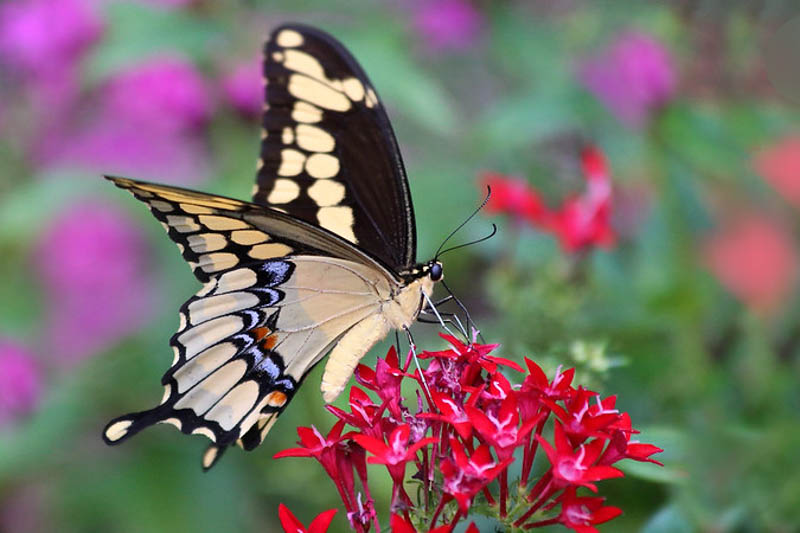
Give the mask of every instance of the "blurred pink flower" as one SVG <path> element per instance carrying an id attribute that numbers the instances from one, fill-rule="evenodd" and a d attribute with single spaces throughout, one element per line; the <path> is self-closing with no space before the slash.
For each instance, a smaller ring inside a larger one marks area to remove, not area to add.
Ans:
<path id="1" fill-rule="evenodd" d="M 10 2 L 5 2 L 0 7 L 0 58 L 10 66 L 19 69 L 28 75 L 39 76 L 47 76 L 70 68 L 75 61 L 79 59 L 89 46 L 97 40 L 102 30 L 102 22 L 87 0 L 21 0 Z"/>
<path id="2" fill-rule="evenodd" d="M 94 173 L 126 175 L 175 183 L 200 182 L 209 174 L 209 159 L 201 135 L 200 127 L 209 119 L 212 112 L 211 96 L 206 82 L 192 64 L 181 58 L 158 58 L 141 64 L 119 74 L 109 81 L 98 98 L 97 112 L 94 118 L 77 127 L 75 121 L 66 116 L 42 136 L 36 156 L 40 164 L 49 167 L 75 167 Z"/>
<path id="3" fill-rule="evenodd" d="M 265 89 L 263 84 L 260 61 L 255 60 L 238 64 L 222 81 L 222 91 L 227 101 L 234 109 L 247 116 L 258 116 L 261 112 L 264 100 Z"/>
<path id="4" fill-rule="evenodd" d="M 783 138 L 775 144 L 760 151 L 756 156 L 753 163 L 755 170 L 789 203 L 796 207 L 800 208 L 800 135 L 794 135 Z"/>
<path id="5" fill-rule="evenodd" d="M 152 283 L 148 282 L 146 263 L 147 259 L 145 239 L 134 222 L 112 205 L 95 201 L 84 201 L 72 205 L 53 219 L 37 245 L 34 257 L 43 286 L 48 310 L 44 335 L 48 349 L 54 357 L 68 363 L 73 362 L 107 348 L 122 337 L 133 332 L 145 321 L 152 297 Z"/>
<path id="6" fill-rule="evenodd" d="M 770 311 L 782 302 L 789 294 L 796 280 L 796 272 L 798 267 L 796 246 L 787 229 L 773 219 L 761 214 L 745 214 L 737 217 L 719 228 L 703 245 L 703 255 L 707 264 L 723 286 L 753 309 L 761 311 Z"/>
<path id="7" fill-rule="evenodd" d="M 628 32 L 619 36 L 608 48 L 581 64 L 578 70 L 579 80 L 624 123 L 634 127 L 642 126 L 646 121 L 650 112 L 669 100 L 674 93 L 676 86 L 676 75 L 669 52 L 664 46 L 649 36 L 638 32 Z"/>
<path id="8" fill-rule="evenodd" d="M 193 134 L 163 131 L 158 128 L 150 129 L 143 126 L 138 128 L 134 125 L 119 121 L 112 116 L 107 116 L 81 131 L 56 131 L 44 138 L 37 156 L 40 163 L 47 167 L 78 168 L 94 175 L 105 174 L 128 176 L 171 183 L 196 183 L 208 178 L 210 165 L 208 153 L 202 140 Z"/>
<path id="9" fill-rule="evenodd" d="M 21 345 L 7 339 L 0 339 L 0 426 L 20 416 L 32 412 L 38 404 L 42 388 L 41 377 L 33 355 Z"/>
<path id="10" fill-rule="evenodd" d="M 417 3 L 414 9 L 413 22 L 414 27 L 425 43 L 432 51 L 461 50 L 468 48 L 473 44 L 481 30 L 483 23 L 482 16 L 468 0 L 424 0 Z"/>
<path id="11" fill-rule="evenodd" d="M 170 131 L 196 128 L 203 125 L 209 118 L 212 112 L 212 103 L 208 86 L 199 71 L 187 60 L 177 57 L 163 57 L 151 59 L 118 74 L 110 81 L 103 96 L 105 112 L 133 127 L 142 126 L 151 132 L 155 128 L 165 129 Z"/>

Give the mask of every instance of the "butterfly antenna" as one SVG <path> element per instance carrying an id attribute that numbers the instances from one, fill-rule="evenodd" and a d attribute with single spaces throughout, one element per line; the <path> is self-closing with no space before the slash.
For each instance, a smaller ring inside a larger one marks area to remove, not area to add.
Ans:
<path id="1" fill-rule="evenodd" d="M 490 234 L 476 240 L 454 246 L 445 250 L 440 253 L 437 253 L 437 258 L 445 253 L 461 248 L 468 246 L 474 245 L 487 240 L 493 237 L 497 232 L 497 226 L 493 222 L 492 226 L 492 230 Z"/>
<path id="2" fill-rule="evenodd" d="M 479 206 L 461 223 L 447 236 L 441 244 L 436 253 L 433 260 L 437 260 L 440 255 L 440 252 L 447 242 L 463 227 L 486 205 L 489 200 L 491 196 L 491 187 L 487 185 L 487 193 L 485 198 Z"/>

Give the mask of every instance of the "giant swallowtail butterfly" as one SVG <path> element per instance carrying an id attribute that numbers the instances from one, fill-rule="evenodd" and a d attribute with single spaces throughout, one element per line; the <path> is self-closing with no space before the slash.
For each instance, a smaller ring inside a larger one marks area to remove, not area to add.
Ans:
<path id="1" fill-rule="evenodd" d="M 358 63 L 338 41 L 316 28 L 287 24 L 274 31 L 265 46 L 264 71 L 267 90 L 257 182 L 251 202 L 116 177 L 107 178 L 145 203 L 176 243 L 203 288 L 180 308 L 180 327 L 171 340 L 175 360 L 162 378 L 165 393 L 159 406 L 113 419 L 104 430 L 104 441 L 114 445 L 155 423 L 171 423 L 184 433 L 205 435 L 213 442 L 201 461 L 208 469 L 230 445 L 237 444 L 249 451 L 260 444 L 311 368 L 329 352 L 320 389 L 327 403 L 343 390 L 360 358 L 392 329 L 407 329 L 416 319 L 443 270 L 439 262 L 416 263 L 415 223 L 407 178 L 390 123 L 375 90 Z"/>

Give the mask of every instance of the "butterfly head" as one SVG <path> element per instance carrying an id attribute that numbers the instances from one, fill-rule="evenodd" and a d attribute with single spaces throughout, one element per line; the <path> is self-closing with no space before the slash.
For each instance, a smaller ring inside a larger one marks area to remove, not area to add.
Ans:
<path id="1" fill-rule="evenodd" d="M 432 281 L 437 282 L 443 279 L 443 267 L 441 261 L 433 260 L 427 263 L 427 272 Z"/>
<path id="2" fill-rule="evenodd" d="M 441 262 L 435 258 L 425 263 L 421 263 L 408 270 L 401 273 L 401 277 L 408 283 L 418 280 L 427 278 L 431 282 L 437 282 L 443 280 L 443 266 Z"/>

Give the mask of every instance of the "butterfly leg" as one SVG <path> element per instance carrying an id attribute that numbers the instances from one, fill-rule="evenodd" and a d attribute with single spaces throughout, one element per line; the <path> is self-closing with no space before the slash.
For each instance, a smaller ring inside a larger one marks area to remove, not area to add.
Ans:
<path id="1" fill-rule="evenodd" d="M 442 327 L 446 331 L 451 335 L 455 337 L 455 335 L 447 326 L 442 318 L 441 314 L 438 311 L 428 295 L 424 293 L 422 293 L 427 303 L 427 305 L 438 320 Z"/>
<path id="2" fill-rule="evenodd" d="M 467 321 L 467 325 L 471 327 L 475 331 L 477 331 L 477 335 L 483 344 L 485 341 L 480 332 L 480 330 L 472 319 L 465 305 L 461 302 L 444 282 L 443 278 L 441 281 L 442 285 L 456 303 L 459 308 L 464 312 Z M 470 340 L 468 336 L 468 341 Z"/>
<path id="3" fill-rule="evenodd" d="M 433 315 L 433 313 L 428 311 L 422 311 L 416 320 L 420 322 L 428 324 L 437 324 L 442 325 L 442 321 L 445 324 L 449 324 L 458 329 L 467 341 L 469 340 L 467 333 L 457 315 L 450 313 L 440 313 L 441 323 L 439 318 L 429 318 L 429 315 Z"/>
<path id="4" fill-rule="evenodd" d="M 416 350 L 416 346 L 409 328 L 405 326 L 404 331 L 406 332 L 409 343 L 412 356 L 416 367 L 419 374 L 421 383 L 422 383 L 426 398 L 429 403 L 429 405 L 433 406 L 432 398 L 429 387 L 422 371 L 421 366 L 417 357 Z"/>

